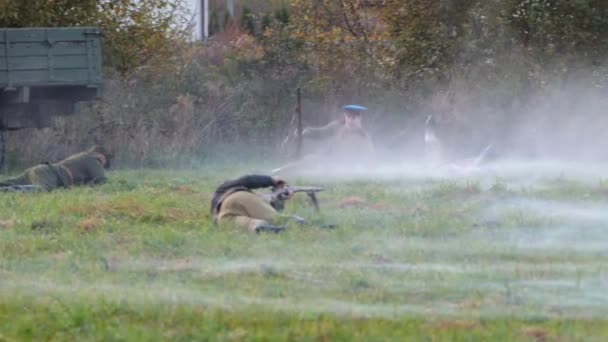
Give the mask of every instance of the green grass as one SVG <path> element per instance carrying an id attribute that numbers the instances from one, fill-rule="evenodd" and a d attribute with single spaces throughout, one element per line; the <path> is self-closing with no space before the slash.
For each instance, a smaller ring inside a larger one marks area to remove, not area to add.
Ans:
<path id="1" fill-rule="evenodd" d="M 608 204 L 605 181 L 586 183 L 550 178 L 535 187 L 501 179 L 488 186 L 480 179 L 445 180 L 413 179 L 394 181 L 318 181 L 304 178 L 291 181 L 304 185 L 324 185 L 328 191 L 322 193 L 322 214 L 317 216 L 302 195 L 288 203 L 287 211 L 340 226 L 335 230 L 295 226 L 281 235 L 255 235 L 211 226 L 208 206 L 214 189 L 223 179 L 237 175 L 202 169 L 189 171 L 149 170 L 111 172 L 109 183 L 97 188 L 81 188 L 44 194 L 0 194 L 0 341 L 27 340 L 394 340 L 604 340 L 608 335 L 608 298 L 606 234 L 601 230 L 608 222 L 600 209 Z"/>

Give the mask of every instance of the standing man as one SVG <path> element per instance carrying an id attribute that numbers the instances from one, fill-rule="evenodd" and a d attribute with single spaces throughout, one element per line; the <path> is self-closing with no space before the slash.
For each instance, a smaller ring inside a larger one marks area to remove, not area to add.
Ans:
<path id="1" fill-rule="evenodd" d="M 44 163 L 27 169 L 20 175 L 16 177 L 0 181 L 0 188 L 5 187 L 9 188 L 14 187 L 31 185 L 41 189 L 49 191 L 59 188 L 65 188 L 78 185 L 94 185 L 104 183 L 107 179 L 105 175 L 105 170 L 109 168 L 112 155 L 104 148 L 100 146 L 94 146 L 90 150 L 76 154 L 56 163 Z"/>
<path id="2" fill-rule="evenodd" d="M 273 174 L 289 171 L 314 164 L 338 162 L 347 165 L 372 155 L 374 151 L 373 141 L 362 125 L 362 114 L 368 108 L 358 105 L 345 105 L 343 109 L 342 117 L 327 124 L 321 127 L 311 127 L 305 128 L 302 132 L 302 138 L 306 141 L 322 139 L 326 144 L 314 153 L 306 156 L 300 160 L 286 165 L 280 168 L 273 170 Z"/>
<path id="3" fill-rule="evenodd" d="M 342 117 L 332 121 L 326 125 L 321 127 L 309 127 L 304 129 L 302 133 L 303 138 L 310 139 L 336 139 L 341 140 L 352 137 L 360 138 L 365 147 L 372 148 L 372 143 L 369 135 L 362 126 L 362 113 L 367 110 L 367 108 L 359 105 L 345 105 L 343 109 Z"/>
<path id="4" fill-rule="evenodd" d="M 286 228 L 275 225 L 283 221 L 291 219 L 301 224 L 307 223 L 305 220 L 297 216 L 293 216 L 281 215 L 277 210 L 272 198 L 267 199 L 251 191 L 255 189 L 271 187 L 275 190 L 283 189 L 287 185 L 285 181 L 281 179 L 264 175 L 247 175 L 234 180 L 226 181 L 216 189 L 211 204 L 211 210 L 214 223 L 225 224 L 233 224 L 256 233 L 264 231 L 279 232 Z M 294 193 L 289 193 L 287 197 L 291 197 Z"/>

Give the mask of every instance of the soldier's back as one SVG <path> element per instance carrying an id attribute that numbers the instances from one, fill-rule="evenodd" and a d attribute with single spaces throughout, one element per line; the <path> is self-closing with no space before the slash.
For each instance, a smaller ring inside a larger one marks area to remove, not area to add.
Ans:
<path id="1" fill-rule="evenodd" d="M 90 152 L 82 152 L 71 156 L 55 164 L 60 167 L 66 168 L 71 174 L 71 176 L 75 185 L 81 185 L 97 180 L 105 179 L 103 166 L 101 162 L 95 154 Z"/>

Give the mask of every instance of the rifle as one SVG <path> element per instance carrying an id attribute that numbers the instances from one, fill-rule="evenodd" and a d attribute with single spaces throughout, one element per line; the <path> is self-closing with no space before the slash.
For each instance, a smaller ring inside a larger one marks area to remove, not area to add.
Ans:
<path id="1" fill-rule="evenodd" d="M 315 193 L 325 190 L 321 187 L 311 186 L 287 186 L 277 189 L 273 189 L 273 192 L 269 194 L 265 194 L 264 196 L 276 209 L 280 211 L 284 208 L 284 203 L 288 198 L 290 193 L 296 193 L 303 192 L 307 194 L 316 211 L 320 211 L 319 204 Z"/>
<path id="2" fill-rule="evenodd" d="M 34 185 L 9 185 L 7 186 L 0 186 L 0 192 L 14 192 L 27 193 L 40 192 L 44 191 L 44 188 Z"/>

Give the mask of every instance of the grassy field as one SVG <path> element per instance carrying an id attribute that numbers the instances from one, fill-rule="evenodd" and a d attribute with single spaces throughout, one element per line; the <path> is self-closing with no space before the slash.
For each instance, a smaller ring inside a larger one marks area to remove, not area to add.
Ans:
<path id="1" fill-rule="evenodd" d="M 112 171 L 110 183 L 97 188 L 84 188 L 41 194 L 0 194 L 0 341 L 33 340 L 360 340 L 443 340 L 602 341 L 608 339 L 608 210 L 608 184 L 599 177 L 571 177 L 563 173 L 521 172 L 518 177 L 489 175 L 452 178 L 415 176 L 337 179 L 304 177 L 290 182 L 305 185 L 323 185 L 328 190 L 322 194 L 322 215 L 316 216 L 303 195 L 290 202 L 286 211 L 340 226 L 332 231 L 315 227 L 294 227 L 281 235 L 256 235 L 216 228 L 210 224 L 209 203 L 214 189 L 223 179 L 239 175 L 219 169 L 163 170 Z"/>

